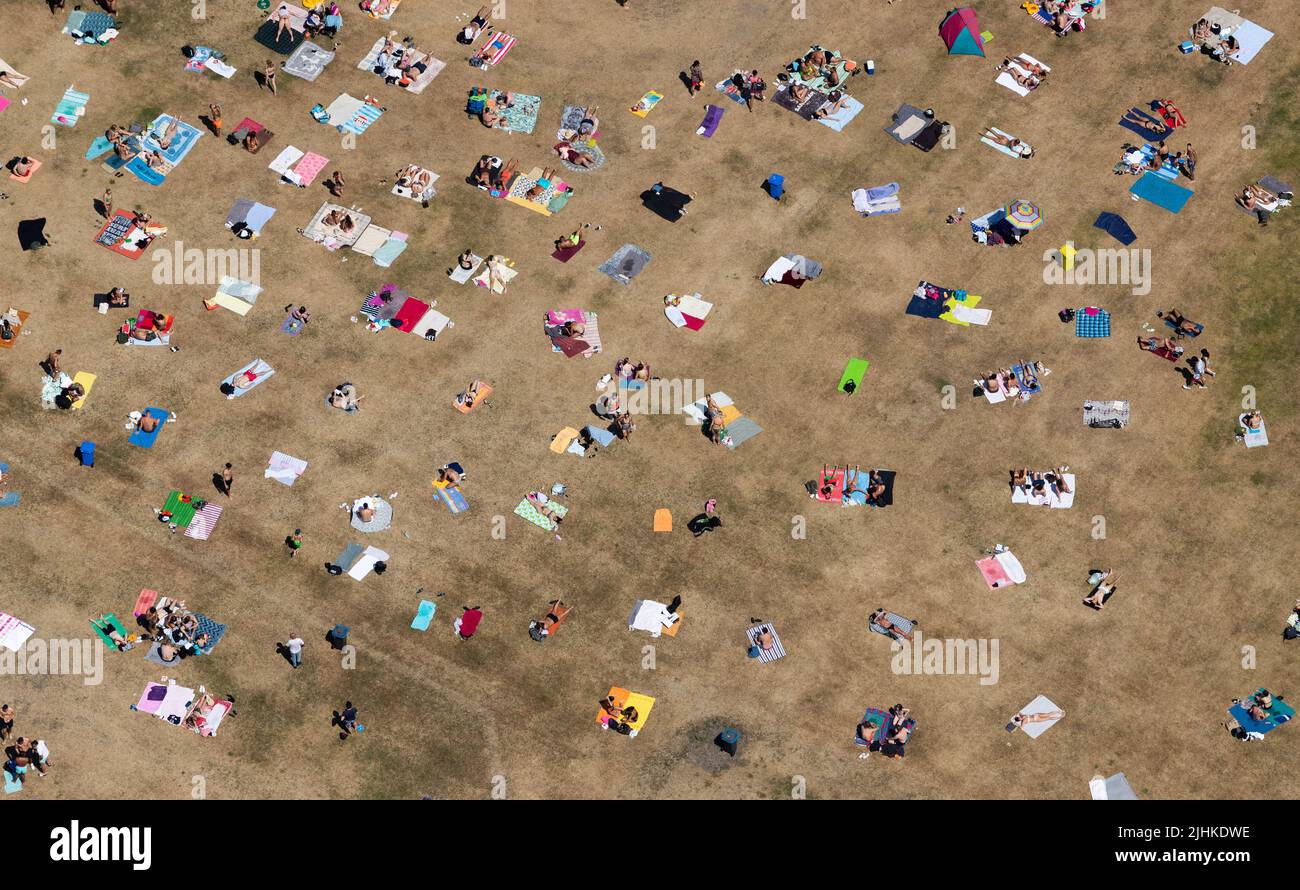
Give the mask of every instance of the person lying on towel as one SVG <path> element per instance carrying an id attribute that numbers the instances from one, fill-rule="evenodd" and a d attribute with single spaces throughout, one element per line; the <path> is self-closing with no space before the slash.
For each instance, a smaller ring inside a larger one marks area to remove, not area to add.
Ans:
<path id="1" fill-rule="evenodd" d="M 1170 354 L 1176 357 L 1181 355 L 1184 351 L 1184 347 L 1178 344 L 1174 338 L 1168 338 L 1146 337 L 1138 336 L 1137 341 L 1140 348 L 1145 351 L 1157 352 L 1160 348 L 1165 350 Z"/>
<path id="2" fill-rule="evenodd" d="M 575 149 L 569 141 L 565 140 L 558 143 L 551 150 L 562 160 L 582 168 L 590 168 L 595 163 L 592 155 Z"/>
<path id="3" fill-rule="evenodd" d="M 336 227 L 341 233 L 346 234 L 352 232 L 356 225 L 355 221 L 350 214 L 339 207 L 327 213 L 322 219 L 322 224 L 331 227 Z"/>
<path id="4" fill-rule="evenodd" d="M 350 413 L 355 413 L 359 408 L 359 402 L 362 397 L 357 395 L 355 385 L 345 382 L 334 389 L 330 396 L 329 402 L 331 406 Z"/>
<path id="5" fill-rule="evenodd" d="M 474 15 L 464 28 L 459 31 L 456 38 L 459 43 L 468 46 L 473 44 L 484 30 L 489 20 L 489 9 L 485 5 Z"/>
<path id="6" fill-rule="evenodd" d="M 562 621 L 573 608 L 565 605 L 562 601 L 557 599 L 549 602 L 547 611 L 543 618 L 530 622 L 529 629 L 529 634 L 532 639 L 540 642 L 545 641 L 555 627 Z"/>

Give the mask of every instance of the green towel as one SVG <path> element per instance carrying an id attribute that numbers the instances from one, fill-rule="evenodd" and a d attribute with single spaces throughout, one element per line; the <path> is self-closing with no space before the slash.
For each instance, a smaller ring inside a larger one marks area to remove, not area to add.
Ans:
<path id="1" fill-rule="evenodd" d="M 192 501 L 185 503 L 181 501 L 182 493 L 178 491 L 171 491 L 162 509 L 172 515 L 172 521 L 182 528 L 188 527 L 198 509 L 203 503 Z"/>
<path id="2" fill-rule="evenodd" d="M 849 361 L 838 384 L 837 389 L 843 393 L 845 390 L 845 384 L 852 380 L 856 388 L 860 387 L 862 381 L 869 366 L 869 361 L 855 358 Z"/>

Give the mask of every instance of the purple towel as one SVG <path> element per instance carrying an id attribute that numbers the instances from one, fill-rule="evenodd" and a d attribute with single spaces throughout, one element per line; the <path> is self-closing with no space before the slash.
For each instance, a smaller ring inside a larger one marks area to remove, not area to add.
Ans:
<path id="1" fill-rule="evenodd" d="M 698 131 L 699 134 L 707 138 L 712 136 L 716 131 L 720 123 L 724 112 L 723 108 L 711 104 L 706 106 L 706 113 Z"/>

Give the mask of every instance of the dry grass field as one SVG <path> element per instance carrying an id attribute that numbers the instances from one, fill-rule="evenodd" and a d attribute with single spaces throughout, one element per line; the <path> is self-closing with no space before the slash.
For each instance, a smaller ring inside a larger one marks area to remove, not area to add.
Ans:
<path id="1" fill-rule="evenodd" d="M 53 768 L 18 797 L 109 798 L 129 787 L 159 798 L 234 798 L 484 798 L 503 785 L 509 798 L 790 798 L 798 780 L 814 798 L 1086 798 L 1091 776 L 1123 771 L 1143 798 L 1249 798 L 1296 794 L 1276 778 L 1300 745 L 1297 729 L 1242 746 L 1222 730 L 1227 704 L 1259 686 L 1300 698 L 1300 666 L 1279 633 L 1295 595 L 1297 299 L 1294 207 L 1260 228 L 1232 200 L 1259 176 L 1300 177 L 1300 34 L 1290 2 L 1254 0 L 1241 13 L 1277 33 L 1252 64 L 1225 67 L 1175 48 L 1209 0 L 1109 0 L 1106 18 L 1060 40 L 1009 0 L 976 2 L 989 57 L 948 56 L 936 30 L 950 4 L 937 0 L 808 0 L 801 20 L 784 0 L 507 2 L 502 26 L 520 39 L 499 67 L 479 72 L 453 38 L 470 3 L 406 0 L 388 24 L 346 3 L 337 59 L 313 84 L 281 73 L 274 97 L 254 80 L 268 55 L 251 37 L 266 14 L 251 0 L 208 0 L 200 21 L 187 0 L 121 0 L 120 37 L 106 47 L 76 46 L 39 0 L 7 0 L 3 58 L 31 78 L 0 116 L 0 150 L 44 160 L 32 182 L 1 185 L 4 302 L 33 313 L 13 349 L 0 352 L 0 451 L 22 503 L 0 511 L 0 608 L 36 626 L 39 639 L 83 638 L 103 610 L 127 617 L 142 587 L 176 597 L 230 627 L 213 653 L 164 670 L 134 651 L 104 653 L 102 684 L 67 676 L 3 676 L 0 697 L 18 708 L 17 732 L 48 741 Z M 588 423 L 597 380 L 623 355 L 730 395 L 765 431 L 732 452 L 675 416 L 642 416 L 634 437 L 587 461 L 547 450 L 556 430 Z M 265 294 L 246 317 L 202 307 L 214 285 L 156 285 L 152 257 L 132 261 L 93 244 L 105 187 L 119 208 L 143 207 L 169 230 L 152 248 L 258 248 Z M 711 84 L 743 66 L 767 76 L 815 43 L 877 66 L 848 87 L 865 109 L 840 133 L 763 102 L 750 113 L 711 90 L 691 99 L 678 74 L 698 57 Z M 603 169 L 564 175 L 577 192 L 554 219 L 488 198 L 464 179 L 482 153 L 546 164 L 565 103 L 599 106 Z M 105 128 L 175 113 L 196 124 L 215 101 L 228 127 L 248 115 L 276 133 L 256 157 L 207 133 L 160 188 L 111 174 L 83 154 Z M 298 236 L 328 193 L 282 186 L 266 165 L 288 144 L 324 155 L 348 179 L 344 202 L 409 235 L 409 248 L 388 270 Z M 1170 141 L 1197 148 L 1195 195 L 1179 215 L 1128 198 L 1131 179 L 1110 172 L 1132 134 L 1115 125 L 1128 106 L 1173 97 L 1189 121 Z M 888 640 L 866 630 L 876 606 L 919 619 L 927 637 L 998 640 L 999 679 L 895 674 Z M 1046 250 L 1119 246 L 1091 224 L 1103 210 L 1124 214 L 1152 259 L 1152 287 L 1045 285 Z M 207 739 L 130 710 L 147 681 L 164 675 L 237 699 L 238 714 Z M 1201 322 L 1216 374 L 1206 391 L 1186 391 L 1174 366 L 1134 347 L 1142 324 L 1172 305 Z M 366 293 L 389 281 L 431 300 L 456 323 L 433 343 L 350 322 Z M 897 471 L 893 507 L 850 510 L 810 500 L 802 485 L 835 462 Z M 448 64 L 421 95 L 407 94 L 355 66 L 390 27 Z M 983 247 L 944 218 L 960 205 L 973 217 L 1019 197 L 1039 203 L 1047 220 L 1017 248 Z M 174 352 L 117 345 L 123 313 L 97 314 L 90 295 L 118 284 L 138 306 L 175 314 Z M 907 703 L 919 724 L 903 762 L 859 757 L 851 736 L 865 708 Z M 544 97 L 532 135 L 490 131 L 464 114 L 465 93 L 478 84 Z M 988 327 L 959 327 L 903 314 L 918 279 L 977 293 L 994 313 Z M 1007 469 L 1064 464 L 1078 476 L 1073 510 L 1032 510 L 1009 503 Z M 1029 403 L 993 406 L 971 395 L 971 377 L 1024 357 L 1053 371 Z M 542 329 L 543 312 L 574 305 L 598 312 L 605 351 L 591 359 L 554 354 Z M 209 542 L 171 534 L 153 514 L 173 488 L 221 500 L 226 512 Z M 307 112 L 345 92 L 381 96 L 388 111 L 349 148 Z M 955 147 L 921 153 L 881 131 L 901 102 L 932 109 L 954 125 Z M 65 369 L 99 375 L 82 411 L 41 410 L 39 360 L 59 347 Z M 503 296 L 450 283 L 444 272 L 463 248 L 512 257 L 520 273 Z M 613 685 L 655 696 L 654 712 L 635 739 L 598 731 L 597 703 Z M 528 490 L 569 486 L 562 541 L 510 514 Z M 681 633 L 655 640 L 626 626 L 634 601 L 684 597 Z M 1024 99 L 993 83 L 1002 55 L 1019 51 L 1052 66 L 1048 83 Z M 357 582 L 322 570 L 352 540 L 388 550 L 390 570 Z M 1030 576 L 1023 586 L 989 591 L 973 563 L 997 542 L 1012 547 Z M 395 491 L 393 529 L 367 536 L 350 529 L 342 502 Z M 823 262 L 825 274 L 798 290 L 758 281 L 771 260 L 793 250 Z M 702 331 L 676 330 L 662 315 L 664 294 L 697 291 L 717 306 Z M 1040 739 L 1003 731 L 1011 714 L 1045 693 L 1067 716 Z M 466 465 L 469 512 L 454 516 L 431 499 L 430 479 L 450 460 Z M 415 161 L 442 175 L 428 208 L 388 193 L 395 169 Z M 687 217 L 671 225 L 640 206 L 639 194 L 657 180 L 696 195 Z M 149 404 L 177 412 L 151 451 L 128 447 L 124 419 Z M 225 212 L 241 197 L 277 208 L 251 246 L 225 229 Z M 1245 387 L 1253 387 L 1273 445 L 1248 451 L 1233 439 Z M 654 260 L 628 287 L 595 271 L 625 241 L 645 247 Z M 1128 399 L 1133 421 L 1124 431 L 1088 429 L 1081 420 L 1085 399 Z M 69 84 L 92 95 L 84 119 L 43 144 L 48 116 Z M 745 657 L 749 618 L 773 621 L 789 654 L 771 665 Z M 1056 312 L 1091 304 L 1111 312 L 1110 339 L 1078 339 Z M 898 181 L 902 213 L 859 218 L 851 190 Z M 244 398 L 226 400 L 219 381 L 257 356 L 278 372 Z M 239 71 L 231 80 L 184 71 L 184 44 L 217 47 Z M 526 628 L 557 595 L 577 608 L 554 639 L 537 645 Z M 1116 568 L 1119 590 L 1101 613 L 1080 605 L 1090 568 Z M 993 125 L 1033 143 L 1037 157 L 1016 162 L 977 141 Z M 292 489 L 261 477 L 275 449 L 311 462 Z M 491 407 L 460 415 L 451 399 L 477 376 L 495 384 Z M 549 258 L 553 240 L 589 221 L 588 246 L 566 265 Z M 366 396 L 356 417 L 326 408 L 321 399 L 345 379 Z M 456 640 L 449 626 L 462 605 L 481 605 L 486 617 L 472 641 Z M 834 386 L 848 358 L 871 360 L 864 386 L 850 398 Z M 48 249 L 19 252 L 18 221 L 45 216 Z M 716 497 L 724 526 L 697 540 L 684 522 Z M 330 717 L 349 698 L 368 729 L 342 743 Z M 352 626 L 353 669 L 322 639 L 336 622 Z M 445 591 L 428 633 L 409 628 L 418 600 Z M 301 337 L 278 333 L 289 301 L 314 313 Z M 291 630 L 309 642 L 297 672 L 275 650 Z M 744 733 L 738 757 L 716 755 L 711 740 L 726 725 Z M 727 108 L 711 140 L 694 134 L 708 102 Z M 642 121 L 627 108 L 651 88 L 667 97 Z M 228 502 L 209 481 L 227 460 L 236 474 Z M 96 466 L 79 468 L 73 451 L 83 439 L 98 443 Z M 306 538 L 299 559 L 287 559 L 283 538 L 297 526 Z M 773 171 L 787 178 L 780 203 L 759 187 Z M 673 534 L 651 533 L 657 507 L 677 518 Z"/>

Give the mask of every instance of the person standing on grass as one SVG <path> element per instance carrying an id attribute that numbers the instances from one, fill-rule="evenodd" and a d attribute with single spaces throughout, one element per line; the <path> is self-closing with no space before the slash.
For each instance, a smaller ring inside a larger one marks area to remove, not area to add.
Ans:
<path id="1" fill-rule="evenodd" d="M 17 712 L 7 703 L 0 706 L 0 742 L 7 741 L 12 734 Z"/>
<path id="2" fill-rule="evenodd" d="M 273 96 L 277 94 L 276 84 L 275 80 L 276 74 L 276 68 L 272 60 L 266 60 L 263 74 L 264 82 L 267 87 L 272 92 Z"/>
<path id="3" fill-rule="evenodd" d="M 296 528 L 292 534 L 286 538 L 285 543 L 289 551 L 290 558 L 295 558 L 302 545 L 302 529 Z"/>
<path id="4" fill-rule="evenodd" d="M 104 215 L 106 219 L 111 219 L 114 211 L 113 204 L 112 188 L 106 188 L 101 199 L 104 210 Z"/>
<path id="5" fill-rule="evenodd" d="M 357 720 L 358 718 L 357 709 L 351 701 L 346 701 L 342 712 L 337 715 L 337 722 L 341 729 L 341 739 L 346 739 L 357 727 Z"/>
<path id="6" fill-rule="evenodd" d="M 223 123 L 222 116 L 222 111 L 220 105 L 215 103 L 209 103 L 209 118 L 214 134 L 219 138 L 222 134 Z"/>
<path id="7" fill-rule="evenodd" d="M 300 666 L 302 657 L 302 650 L 305 644 L 304 640 L 297 635 L 296 631 L 291 631 L 289 636 L 284 645 L 288 653 L 289 660 L 292 667 L 296 669 Z"/>
<path id="8" fill-rule="evenodd" d="M 334 197 L 338 198 L 342 198 L 345 181 L 340 172 L 336 170 L 326 182 L 326 186 Z"/>
<path id="9" fill-rule="evenodd" d="M 695 59 L 689 69 L 689 93 L 692 98 L 701 91 L 704 83 L 704 78 L 700 61 Z"/>
<path id="10" fill-rule="evenodd" d="M 220 487 L 221 493 L 228 497 L 230 496 L 233 482 L 233 468 L 231 463 L 227 462 L 220 474 Z"/>
<path id="11" fill-rule="evenodd" d="M 46 373 L 49 376 L 57 379 L 61 370 L 60 365 L 60 360 L 62 353 L 62 349 L 57 349 L 47 355 L 46 359 L 41 363 L 41 367 Z"/>

